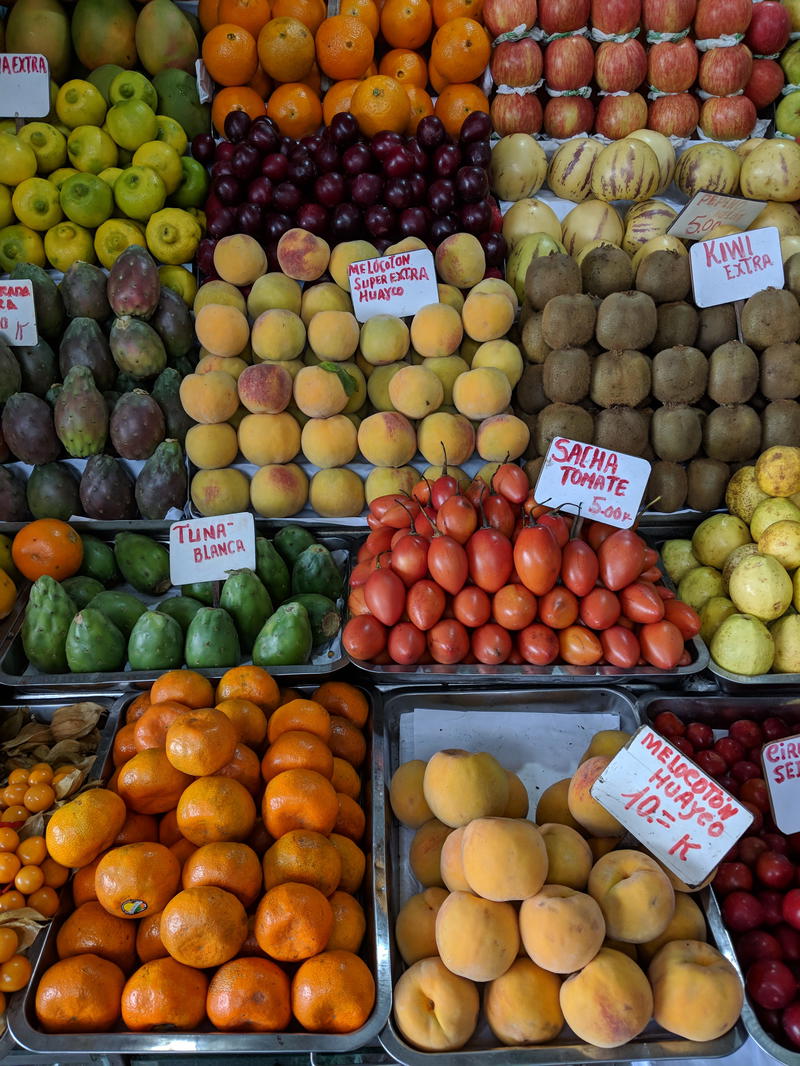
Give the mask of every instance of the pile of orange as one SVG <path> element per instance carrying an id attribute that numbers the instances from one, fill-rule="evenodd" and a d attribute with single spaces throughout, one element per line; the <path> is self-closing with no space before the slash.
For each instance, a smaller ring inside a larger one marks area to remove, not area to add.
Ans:
<path id="1" fill-rule="evenodd" d="M 165 1026 L 192 1031 L 208 1021 L 218 1030 L 283 1031 L 294 1021 L 312 1032 L 345 1033 L 361 1028 L 372 1011 L 376 990 L 371 972 L 359 955 L 367 920 L 357 897 L 366 869 L 360 769 L 365 760 L 368 705 L 363 692 L 344 682 L 326 682 L 308 698 L 293 690 L 281 691 L 266 670 L 248 665 L 228 670 L 215 689 L 206 678 L 190 670 L 169 671 L 130 704 L 114 745 L 115 771 L 106 788 L 88 791 L 57 810 L 46 828 L 49 852 L 63 866 L 78 866 L 72 882 L 74 909 L 56 938 L 59 960 L 43 974 L 35 995 L 38 1021 L 47 1032 L 105 1031 L 121 1020 L 129 1029 L 143 1031 Z"/>

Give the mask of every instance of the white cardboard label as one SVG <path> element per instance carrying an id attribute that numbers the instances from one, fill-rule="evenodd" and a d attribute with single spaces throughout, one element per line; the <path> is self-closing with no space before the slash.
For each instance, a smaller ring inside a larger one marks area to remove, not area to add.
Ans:
<path id="1" fill-rule="evenodd" d="M 49 67 L 46 57 L 41 54 L 13 53 L 0 53 L 0 98 L 3 102 L 3 112 L 11 117 L 38 118 L 46 116 L 50 110 Z"/>
<path id="2" fill-rule="evenodd" d="M 630 528 L 634 523 L 650 474 L 651 466 L 646 460 L 615 451 L 556 436 L 551 443 L 541 468 L 534 492 L 535 501 L 575 514 L 594 519 L 621 528 Z"/>
<path id="3" fill-rule="evenodd" d="M 800 734 L 782 739 L 771 742 L 763 746 L 761 753 L 761 760 L 774 820 L 779 830 L 787 835 L 800 831 Z"/>
<path id="4" fill-rule="evenodd" d="M 348 267 L 348 274 L 355 316 L 361 323 L 378 314 L 388 314 L 397 317 L 405 317 L 414 314 L 422 307 L 439 301 L 433 253 L 427 250 L 417 250 L 355 262 Z"/>
<path id="5" fill-rule="evenodd" d="M 256 561 L 254 516 L 249 513 L 236 513 L 212 517 L 174 522 L 170 528 L 170 575 L 173 585 L 191 584 L 195 582 L 224 580 L 231 571 L 247 568 L 254 570 Z"/>
<path id="6" fill-rule="evenodd" d="M 740 802 L 723 789 L 691 760 L 648 726 L 641 726 L 590 788 L 591 795 L 672 872 L 689 886 L 699 885 L 714 869 L 725 854 L 750 826 L 754 817 Z"/>
<path id="7" fill-rule="evenodd" d="M 690 248 L 691 271 L 695 302 L 700 308 L 743 300 L 768 287 L 783 288 L 784 276 L 779 230 L 775 227 L 766 227 L 726 237 L 696 243 Z"/>
<path id="8" fill-rule="evenodd" d="M 0 338 L 11 346 L 35 346 L 38 339 L 32 281 L 27 280 L 11 281 L 0 281 Z"/>
<path id="9" fill-rule="evenodd" d="M 702 240 L 712 231 L 719 226 L 735 226 L 744 231 L 753 222 L 766 205 L 766 202 L 754 201 L 727 195 L 702 191 L 695 194 L 685 208 L 681 211 L 667 231 L 668 234 L 684 239 Z"/>

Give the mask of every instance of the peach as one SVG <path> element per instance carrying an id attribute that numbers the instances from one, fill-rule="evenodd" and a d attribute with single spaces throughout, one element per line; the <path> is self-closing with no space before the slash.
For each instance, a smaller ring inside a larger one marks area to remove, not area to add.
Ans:
<path id="1" fill-rule="evenodd" d="M 472 478 L 464 471 L 460 468 L 448 464 L 446 468 L 441 464 L 427 466 L 422 472 L 423 476 L 431 483 L 444 473 L 451 475 L 456 481 L 462 491 L 465 491 L 471 482 Z"/>
<path id="2" fill-rule="evenodd" d="M 466 298 L 462 312 L 464 330 L 473 339 L 481 343 L 497 340 L 505 336 L 513 324 L 515 315 L 515 308 L 504 294 L 472 290 Z"/>
<path id="3" fill-rule="evenodd" d="M 606 937 L 603 943 L 603 947 L 618 951 L 625 955 L 637 963 L 640 961 L 636 945 L 622 942 Z"/>
<path id="4" fill-rule="evenodd" d="M 460 357 L 471 367 L 475 354 L 480 346 L 479 343 L 466 335 L 460 347 L 459 353 Z"/>
<path id="5" fill-rule="evenodd" d="M 364 419 L 358 430 L 358 446 L 364 458 L 375 466 L 401 467 L 408 463 L 417 451 L 417 440 L 414 427 L 405 416 L 397 412 L 378 412 Z"/>
<path id="6" fill-rule="evenodd" d="M 441 464 L 446 462 L 455 466 L 459 466 L 467 461 L 472 455 L 475 443 L 475 433 L 471 422 L 462 415 L 439 411 L 425 417 L 419 424 L 417 434 L 419 450 L 428 464 Z"/>
<path id="7" fill-rule="evenodd" d="M 509 380 L 502 371 L 491 367 L 483 367 L 467 371 L 459 376 L 453 384 L 453 402 L 458 411 L 468 418 L 478 420 L 497 415 L 507 407 L 511 399 L 512 389 Z"/>
<path id="8" fill-rule="evenodd" d="M 311 479 L 309 490 L 309 502 L 313 510 L 323 517 L 356 517 L 362 514 L 365 505 L 364 486 L 362 479 L 356 472 L 344 467 L 319 470 Z"/>
<path id="9" fill-rule="evenodd" d="M 563 885 L 551 884 L 543 887 L 540 892 L 524 901 L 519 913 L 520 934 L 525 951 L 536 964 L 553 973 L 571 973 L 584 967 L 593 959 L 602 946 L 606 930 L 602 913 L 596 901 L 586 894 Z"/>
<path id="10" fill-rule="evenodd" d="M 568 793 L 568 805 L 571 815 L 591 834 L 598 837 L 623 836 L 626 831 L 620 822 L 605 810 L 598 801 L 594 799 L 590 792 L 591 787 L 604 770 L 611 760 L 606 756 L 596 756 L 580 764 L 571 778 Z"/>
<path id="11" fill-rule="evenodd" d="M 424 887 L 436 886 L 443 887 L 443 882 L 440 871 L 440 855 L 445 840 L 452 830 L 434 816 L 417 829 L 411 844 L 409 855 L 409 864 L 414 875 Z"/>
<path id="12" fill-rule="evenodd" d="M 213 516 L 248 510 L 250 495 L 249 480 L 244 473 L 234 468 L 214 470 L 200 470 L 193 476 L 191 484 L 191 499 L 196 510 L 203 516 Z"/>
<path id="13" fill-rule="evenodd" d="M 225 281 L 217 279 L 206 282 L 198 288 L 193 304 L 193 310 L 196 315 L 206 304 L 219 304 L 233 306 L 245 314 L 246 308 L 245 298 L 237 287 Z"/>
<path id="14" fill-rule="evenodd" d="M 352 301 L 348 292 L 333 282 L 319 282 L 314 285 L 304 287 L 302 291 L 302 298 L 299 313 L 302 320 L 307 327 L 315 314 L 324 310 L 335 310 L 353 312 Z M 336 249 L 333 250 L 332 259 L 336 254 Z"/>
<path id="15" fill-rule="evenodd" d="M 580 1039 L 600 1048 L 618 1047 L 631 1040 L 644 1030 L 651 1018 L 653 1007 L 653 994 L 646 976 L 635 962 L 622 953 L 603 947 L 591 962 L 579 972 L 568 977 L 561 986 L 560 1003 L 566 1022 Z"/>
<path id="16" fill-rule="evenodd" d="M 325 418 L 341 413 L 347 405 L 348 396 L 340 374 L 319 366 L 304 366 L 294 378 L 293 391 L 294 401 L 302 412 L 312 418 Z"/>
<path id="17" fill-rule="evenodd" d="M 484 752 L 473 753 L 460 749 L 444 749 L 434 754 L 426 765 L 423 781 L 424 796 L 435 817 L 453 828 L 465 825 L 473 819 L 501 815 L 508 801 L 508 783 L 505 771 L 491 754 Z"/>
<path id="18" fill-rule="evenodd" d="M 410 343 L 409 330 L 403 320 L 387 314 L 377 314 L 363 323 L 360 332 L 360 352 L 368 364 L 379 366 L 397 362 L 404 358 L 409 351 Z"/>
<path id="19" fill-rule="evenodd" d="M 299 358 L 290 360 L 263 360 L 257 365 L 280 366 L 290 374 L 292 382 L 304 365 L 303 361 Z"/>
<path id="20" fill-rule="evenodd" d="M 366 384 L 368 399 L 377 412 L 395 411 L 395 408 L 390 397 L 389 386 L 395 375 L 405 368 L 409 368 L 410 364 L 406 360 L 375 367 L 369 377 Z"/>
<path id="21" fill-rule="evenodd" d="M 427 245 L 420 238 L 413 236 L 406 236 L 396 243 L 388 246 L 383 253 L 387 256 L 398 254 L 405 252 L 421 250 L 427 250 Z"/>
<path id="22" fill-rule="evenodd" d="M 452 405 L 453 386 L 459 375 L 466 372 L 470 367 L 458 354 L 445 357 L 437 358 L 429 358 L 424 361 L 424 368 L 436 374 L 442 384 L 443 390 L 442 404 Z"/>
<path id="23" fill-rule="evenodd" d="M 182 379 L 179 390 L 181 403 L 185 412 L 196 422 L 207 424 L 225 422 L 238 408 L 238 397 L 236 381 L 229 375 L 221 371 L 212 371 L 202 375 L 190 374 Z"/>
<path id="24" fill-rule="evenodd" d="M 416 351 L 423 357 L 446 357 L 457 351 L 463 337 L 463 329 L 461 317 L 458 311 L 447 304 L 436 303 L 423 306 L 417 311 L 412 320 L 410 330 L 411 343 Z"/>
<path id="25" fill-rule="evenodd" d="M 423 793 L 423 781 L 426 763 L 422 760 L 416 759 L 400 764 L 392 776 L 389 791 L 390 805 L 395 816 L 402 825 L 412 828 L 418 828 L 433 817 L 433 813 L 428 806 Z"/>
<path id="26" fill-rule="evenodd" d="M 237 431 L 227 422 L 214 424 L 198 424 L 191 427 L 186 434 L 184 446 L 187 456 L 194 465 L 201 469 L 218 469 L 227 467 L 235 461 L 238 451 Z"/>
<path id="27" fill-rule="evenodd" d="M 482 343 L 475 352 L 472 358 L 471 369 L 493 368 L 502 372 L 508 378 L 510 386 L 514 388 L 521 378 L 524 366 L 524 361 L 519 347 L 511 341 L 506 339 L 498 339 Z"/>
<path id="28" fill-rule="evenodd" d="M 395 1024 L 402 1035 L 409 1043 L 424 1051 L 439 1052 L 455 1051 L 464 1046 L 473 1034 L 477 1025 L 480 1003 L 478 990 L 473 982 L 450 972 L 438 957 L 420 959 L 403 973 L 395 985 L 393 996 L 393 1011 Z"/>
<path id="29" fill-rule="evenodd" d="M 367 384 L 365 376 L 354 360 L 341 363 L 340 367 L 350 378 L 353 391 L 348 397 L 348 402 L 343 413 L 350 414 L 358 412 L 365 406 L 367 398 Z"/>
<path id="30" fill-rule="evenodd" d="M 460 314 L 464 304 L 464 296 L 460 290 L 454 286 L 440 282 L 437 284 L 438 298 L 439 303 L 452 307 Z"/>
<path id="31" fill-rule="evenodd" d="M 503 295 L 508 299 L 511 304 L 515 314 L 519 308 L 519 300 L 513 287 L 507 282 L 500 278 L 488 277 L 480 281 L 470 290 L 470 294 L 483 293 L 498 293 Z"/>
<path id="32" fill-rule="evenodd" d="M 209 354 L 201 356 L 195 368 L 195 374 L 203 374 L 215 370 L 221 371 L 228 374 L 237 381 L 248 365 L 241 357 L 234 356 L 230 357 L 225 357 Z"/>
<path id="33" fill-rule="evenodd" d="M 389 398 L 395 409 L 411 419 L 420 419 L 437 410 L 443 401 L 444 389 L 439 377 L 423 365 L 415 366 L 404 366 L 390 378 L 388 389 Z"/>
<path id="34" fill-rule="evenodd" d="M 331 254 L 329 245 L 321 238 L 301 228 L 296 227 L 285 232 L 278 242 L 276 254 L 281 271 L 289 277 L 304 282 L 315 281 L 327 270 Z"/>
<path id="35" fill-rule="evenodd" d="M 616 837 L 589 837 L 587 840 L 595 862 L 596 862 L 605 855 L 619 847 L 621 838 Z"/>
<path id="36" fill-rule="evenodd" d="M 548 866 L 546 884 L 560 884 L 581 891 L 585 889 L 594 860 L 589 845 L 579 832 L 569 826 L 557 823 L 545 823 L 539 827 L 548 854 Z"/>
<path id="37" fill-rule="evenodd" d="M 455 233 L 440 243 L 435 252 L 435 263 L 437 274 L 440 280 L 459 289 L 469 289 L 482 279 L 486 269 L 486 264 L 484 250 L 476 237 L 466 233 Z"/>
<path id="38" fill-rule="evenodd" d="M 322 360 L 330 360 L 341 362 L 351 359 L 359 345 L 360 327 L 354 315 L 348 311 L 338 310 L 325 310 L 319 312 L 312 317 L 307 327 L 309 344 L 317 357 Z"/>
<path id="39" fill-rule="evenodd" d="M 252 321 L 266 310 L 275 309 L 287 310 L 299 315 L 301 310 L 303 292 L 297 281 L 278 271 L 274 271 L 262 275 L 253 284 L 247 298 L 247 312 Z"/>
<path id="40" fill-rule="evenodd" d="M 440 870 L 443 883 L 449 891 L 471 891 L 470 886 L 464 874 L 462 858 L 462 842 L 466 827 L 461 826 L 453 830 L 444 842 L 440 857 Z"/>
<path id="41" fill-rule="evenodd" d="M 735 1024 L 743 1005 L 743 992 L 741 980 L 734 967 L 717 949 L 701 941 L 688 939 L 673 941 L 664 945 L 650 963 L 648 973 L 654 996 L 654 1017 L 657 1023 L 670 1032 L 693 1041 L 707 1041 L 716 1039 L 728 1031 Z"/>
<path id="42" fill-rule="evenodd" d="M 506 807 L 502 814 L 504 818 L 526 818 L 529 810 L 529 797 L 525 785 L 516 773 L 506 770 L 509 789 L 509 795 Z"/>
<path id="43" fill-rule="evenodd" d="M 301 450 L 311 464 L 321 469 L 343 466 L 352 461 L 357 451 L 357 431 L 352 422 L 343 413 L 325 418 L 310 418 L 303 428 L 301 438 Z"/>
<path id="44" fill-rule="evenodd" d="M 214 268 L 221 279 L 235 286 L 245 286 L 253 284 L 266 270 L 267 258 L 263 248 L 255 238 L 242 233 L 238 233 L 221 238 L 214 247 L 213 258 Z"/>
<path id="45" fill-rule="evenodd" d="M 542 888 L 548 873 L 548 853 L 542 834 L 533 823 L 523 819 L 496 817 L 475 818 L 466 825 L 462 841 L 461 856 L 463 872 L 471 891 L 484 898 L 499 902 L 528 899 Z"/>
<path id="46" fill-rule="evenodd" d="M 195 317 L 195 330 L 198 341 L 210 354 L 225 357 L 239 356 L 250 338 L 250 330 L 247 318 L 237 307 L 226 305 L 209 303 L 202 307 Z"/>
<path id="47" fill-rule="evenodd" d="M 580 832 L 584 832 L 583 828 L 570 812 L 568 804 L 568 794 L 571 778 L 565 778 L 555 782 L 543 791 L 538 800 L 536 807 L 535 820 L 538 825 L 554 822 L 568 826 Z"/>
<path id="48" fill-rule="evenodd" d="M 351 288 L 348 271 L 351 264 L 360 261 L 375 258 L 379 255 L 378 249 L 369 241 L 361 240 L 355 240 L 338 243 L 333 249 L 328 266 L 329 272 L 335 283 L 348 294 Z"/>
<path id="49" fill-rule="evenodd" d="M 280 518 L 289 517 L 296 514 L 304 508 L 308 497 L 308 478 L 302 468 L 293 463 L 283 465 L 275 464 L 264 466 L 255 473 L 250 484 L 250 494 L 252 505 L 257 514 L 267 518 Z"/>
<path id="50" fill-rule="evenodd" d="M 596 862 L 589 876 L 587 890 L 598 903 L 604 915 L 609 937 L 631 943 L 645 943 L 661 935 L 670 923 L 675 909 L 674 891 L 665 874 L 654 860 L 642 852 L 629 849 L 621 849 L 609 853 Z"/>
<path id="51" fill-rule="evenodd" d="M 242 404 L 253 414 L 278 414 L 286 409 L 292 398 L 293 388 L 293 378 L 287 369 L 279 364 L 261 363 L 246 368 L 237 379 L 238 396 Z"/>
<path id="52" fill-rule="evenodd" d="M 610 729 L 596 732 L 580 759 L 580 764 L 596 756 L 604 756 L 610 759 L 614 758 L 630 739 L 631 734 L 623 730 L 614 730 Z"/>
<path id="53" fill-rule="evenodd" d="M 242 420 L 238 428 L 239 447 L 246 461 L 260 467 L 275 464 L 289 463 L 300 452 L 301 438 L 300 427 L 292 415 L 285 411 L 278 414 L 248 414 Z"/>
<path id="54" fill-rule="evenodd" d="M 411 965 L 421 959 L 437 955 L 435 935 L 435 919 L 441 905 L 449 893 L 444 888 L 432 886 L 410 897 L 403 905 L 398 913 L 395 923 L 395 939 L 401 955 L 406 965 Z"/>
<path id="55" fill-rule="evenodd" d="M 484 1009 L 487 1021 L 495 1037 L 504 1044 L 511 1046 L 544 1043 L 555 1039 L 563 1028 L 564 1020 L 559 1001 L 560 978 L 538 966 L 529 959 L 520 956 L 505 973 L 487 985 L 484 995 Z"/>
<path id="56" fill-rule="evenodd" d="M 648 965 L 664 944 L 677 940 L 705 941 L 707 938 L 705 918 L 700 908 L 688 894 L 678 893 L 675 898 L 675 908 L 673 916 L 665 930 L 652 941 L 638 945 L 639 961 L 644 965 Z"/>
<path id="57" fill-rule="evenodd" d="M 478 427 L 476 434 L 476 450 L 482 459 L 499 463 L 519 458 L 526 450 L 530 442 L 530 426 L 522 419 L 508 412 L 484 419 Z"/>
<path id="58" fill-rule="evenodd" d="M 487 900 L 467 892 L 451 892 L 443 902 L 436 916 L 435 933 L 438 951 L 443 963 L 451 972 L 474 981 L 492 981 L 507 971 L 517 956 L 519 945 L 519 934 L 516 910 L 510 903 Z"/>
<path id="59" fill-rule="evenodd" d="M 368 504 L 374 499 L 389 493 L 410 493 L 414 486 L 419 480 L 419 473 L 415 468 L 408 466 L 403 466 L 398 468 L 386 467 L 377 467 L 371 470 L 365 481 L 365 497 Z"/>
<path id="60" fill-rule="evenodd" d="M 284 361 L 296 359 L 302 355 L 306 342 L 306 329 L 301 319 L 292 311 L 277 308 L 267 310 L 260 314 L 253 324 L 251 336 L 251 342 L 254 354 L 259 360 Z"/>

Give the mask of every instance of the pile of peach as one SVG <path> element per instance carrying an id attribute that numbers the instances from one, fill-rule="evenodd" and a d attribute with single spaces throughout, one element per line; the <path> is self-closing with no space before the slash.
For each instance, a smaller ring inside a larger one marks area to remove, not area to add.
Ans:
<path id="1" fill-rule="evenodd" d="M 743 1001 L 742 985 L 734 968 L 706 939 L 705 918 L 683 884 L 644 851 L 618 847 L 625 830 L 590 794 L 591 785 L 630 736 L 621 730 L 596 733 L 572 778 L 555 782 L 540 795 L 534 822 L 527 819 L 528 795 L 519 777 L 503 768 L 491 754 L 449 749 L 400 765 L 391 780 L 390 797 L 393 813 L 404 826 L 417 829 L 410 849 L 410 867 L 423 888 L 400 908 L 395 926 L 396 945 L 407 966 L 394 989 L 394 1021 L 404 1040 L 425 1051 L 453 1051 L 469 1043 L 478 1025 L 481 997 L 485 1019 L 498 1042 L 507 1045 L 541 1044 L 556 1039 L 566 1024 L 580 1040 L 600 1048 L 618 1047 L 636 1038 L 652 1020 L 669 1032 L 693 1041 L 716 1040 L 736 1023 Z"/>

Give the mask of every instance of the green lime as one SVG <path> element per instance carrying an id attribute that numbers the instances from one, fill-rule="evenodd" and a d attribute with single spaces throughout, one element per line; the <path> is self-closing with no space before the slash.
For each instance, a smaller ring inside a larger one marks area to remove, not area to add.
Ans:
<path id="1" fill-rule="evenodd" d="M 87 228 L 95 228 L 111 216 L 113 208 L 113 193 L 108 183 L 95 174 L 78 174 L 66 180 L 60 189 L 60 203 L 64 213 L 72 222 Z"/>
<path id="2" fill-rule="evenodd" d="M 67 157 L 66 137 L 51 124 L 44 122 L 31 122 L 24 125 L 17 135 L 19 139 L 28 144 L 36 155 L 38 173 L 48 175 L 64 165 Z"/>
<path id="3" fill-rule="evenodd" d="M 109 86 L 109 98 L 112 105 L 132 100 L 140 100 L 145 103 L 155 112 L 158 101 L 156 90 L 149 80 L 140 72 L 126 70 L 116 75 Z"/>
<path id="4" fill-rule="evenodd" d="M 97 126 L 77 126 L 70 134 L 67 141 L 67 151 L 70 162 L 78 171 L 96 174 L 110 166 L 116 166 L 118 158 L 117 148 L 110 136 Z"/>
<path id="5" fill-rule="evenodd" d="M 4 272 L 11 272 L 17 264 L 31 263 L 44 268 L 46 264 L 43 241 L 39 234 L 25 225 L 18 224 L 7 226 L 0 230 L 0 270 Z"/>
<path id="6" fill-rule="evenodd" d="M 128 218 L 145 221 L 162 208 L 166 198 L 166 189 L 163 181 L 157 172 L 148 166 L 131 166 L 123 171 L 115 183 L 113 193 L 115 202 Z"/>
<path id="7" fill-rule="evenodd" d="M 22 182 L 16 187 L 12 196 L 12 206 L 18 220 L 24 225 L 38 231 L 45 231 L 60 221 L 63 216 L 59 201 L 59 189 L 45 178 L 33 177 Z"/>
<path id="8" fill-rule="evenodd" d="M 44 239 L 45 253 L 50 264 L 54 269 L 66 272 L 75 261 L 94 262 L 96 258 L 94 250 L 91 231 L 70 221 L 63 221 L 46 232 Z"/>
<path id="9" fill-rule="evenodd" d="M 176 151 L 165 142 L 155 140 L 147 142 L 139 147 L 134 154 L 132 162 L 134 166 L 148 166 L 155 170 L 163 180 L 167 194 L 170 195 L 177 190 L 183 179 L 183 173 L 181 163 L 181 158 Z"/>
<path id="10" fill-rule="evenodd" d="M 156 114 L 156 119 L 158 127 L 157 140 L 169 144 L 181 157 L 185 151 L 188 145 L 188 140 L 187 136 L 179 122 L 168 116 Z"/>
<path id="11" fill-rule="evenodd" d="M 106 116 L 106 126 L 115 143 L 121 147 L 133 151 L 146 142 L 155 139 L 158 128 L 154 110 L 141 100 L 135 99 L 112 105 Z"/>
<path id="12" fill-rule="evenodd" d="M 170 197 L 170 205 L 181 208 L 198 207 L 205 202 L 209 181 L 208 173 L 205 168 L 199 161 L 184 155 L 180 160 L 183 174 L 182 181 L 178 188 Z"/>
<path id="13" fill-rule="evenodd" d="M 16 186 L 26 179 L 35 176 L 37 169 L 37 161 L 36 156 L 30 146 L 12 134 L 1 132 L 0 137 L 0 184 L 11 186 Z"/>
<path id="14" fill-rule="evenodd" d="M 91 82 L 81 79 L 73 79 L 63 84 L 59 90 L 56 100 L 56 112 L 60 121 L 71 129 L 83 125 L 101 125 L 106 115 L 106 102 L 102 94 Z"/>
<path id="15" fill-rule="evenodd" d="M 87 80 L 91 82 L 102 94 L 107 105 L 111 106 L 110 91 L 110 86 L 115 77 L 119 74 L 123 72 L 123 68 L 116 64 L 108 63 L 100 66 L 90 72 L 87 76 Z"/>

